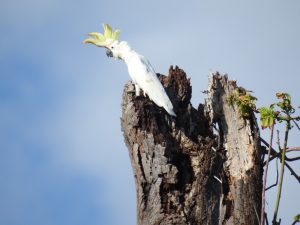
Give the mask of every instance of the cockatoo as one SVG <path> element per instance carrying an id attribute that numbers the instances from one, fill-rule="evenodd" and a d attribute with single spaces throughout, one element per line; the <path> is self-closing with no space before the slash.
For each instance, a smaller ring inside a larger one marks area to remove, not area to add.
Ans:
<path id="1" fill-rule="evenodd" d="M 153 68 L 147 59 L 143 56 L 132 50 L 128 43 L 124 41 L 119 42 L 118 39 L 120 32 L 119 30 L 113 30 L 109 24 L 103 24 L 104 34 L 96 32 L 92 32 L 88 34 L 90 36 L 83 42 L 93 44 L 99 47 L 103 47 L 107 49 L 106 54 L 108 57 L 112 57 L 123 60 L 127 65 L 129 74 L 135 86 L 135 90 L 136 96 L 140 96 L 140 89 L 142 89 L 145 96 L 147 95 L 157 106 L 162 107 L 172 116 L 176 117 L 172 104 L 162 84 L 158 78 Z"/>

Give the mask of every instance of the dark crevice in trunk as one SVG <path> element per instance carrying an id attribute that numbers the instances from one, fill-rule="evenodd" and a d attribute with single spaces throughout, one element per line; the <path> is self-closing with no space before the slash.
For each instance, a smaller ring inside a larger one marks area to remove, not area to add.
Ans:
<path id="1" fill-rule="evenodd" d="M 142 225 L 188 225 L 205 224 L 209 225 L 226 224 L 257 224 L 254 209 L 260 210 L 260 192 L 261 166 L 258 160 L 258 132 L 255 117 L 242 118 L 235 107 L 228 104 L 227 97 L 237 86 L 225 76 L 217 73 L 210 76 L 206 102 L 199 105 L 197 109 L 193 108 L 190 102 L 192 89 L 184 71 L 176 67 L 171 67 L 168 76 L 158 74 L 159 78 L 164 86 L 174 106 L 177 117 L 173 118 L 146 97 L 142 96 L 135 97 L 134 88 L 131 82 L 127 83 L 124 90 L 122 107 L 123 111 L 121 121 L 125 141 L 128 148 L 136 183 L 137 197 L 137 224 Z M 213 126 L 217 126 L 219 130 L 214 135 Z M 239 151 L 234 150 L 239 147 Z"/>

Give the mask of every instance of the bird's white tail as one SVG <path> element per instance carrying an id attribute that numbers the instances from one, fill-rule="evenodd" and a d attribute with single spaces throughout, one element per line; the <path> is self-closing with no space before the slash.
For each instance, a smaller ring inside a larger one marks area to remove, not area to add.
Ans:
<path id="1" fill-rule="evenodd" d="M 163 107 L 169 114 L 170 115 L 176 117 L 177 116 L 173 109 L 173 106 L 170 100 L 169 101 L 169 97 L 168 100 L 166 101 L 168 101 L 166 105 L 163 106 Z"/>
<path id="2" fill-rule="evenodd" d="M 176 117 L 177 116 L 173 109 L 168 109 L 167 112 L 172 116 Z"/>

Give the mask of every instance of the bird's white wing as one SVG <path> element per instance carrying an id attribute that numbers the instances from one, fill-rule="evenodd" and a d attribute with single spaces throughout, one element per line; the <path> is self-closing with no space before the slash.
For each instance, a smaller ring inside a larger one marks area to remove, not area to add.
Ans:
<path id="1" fill-rule="evenodd" d="M 155 104 L 159 106 L 164 108 L 171 115 L 176 116 L 173 110 L 173 106 L 165 90 L 157 76 L 153 68 L 147 59 L 140 55 L 136 54 L 136 56 L 132 57 L 127 64 L 129 73 L 134 82 L 144 91 Z"/>

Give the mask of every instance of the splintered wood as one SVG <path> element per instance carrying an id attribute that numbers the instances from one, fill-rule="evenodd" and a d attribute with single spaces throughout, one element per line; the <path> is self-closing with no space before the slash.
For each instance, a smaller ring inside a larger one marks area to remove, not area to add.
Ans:
<path id="1" fill-rule="evenodd" d="M 137 194 L 137 225 L 183 225 L 246 224 L 259 224 L 254 212 L 260 210 L 261 170 L 258 153 L 258 131 L 255 117 L 244 118 L 240 116 L 235 106 L 230 105 L 226 100 L 231 91 L 237 88 L 235 83 L 228 80 L 226 76 L 222 76 L 216 73 L 210 76 L 206 102 L 195 109 L 190 102 L 192 91 L 189 80 L 183 70 L 171 67 L 168 76 L 158 75 L 164 86 L 173 104 L 177 117 L 173 118 L 143 95 L 135 96 L 134 85 L 129 81 L 125 86 L 123 95 L 121 124 L 124 135 L 125 142 L 128 148 L 135 179 Z M 219 128 L 219 133 L 213 133 L 213 127 L 216 123 Z"/>

